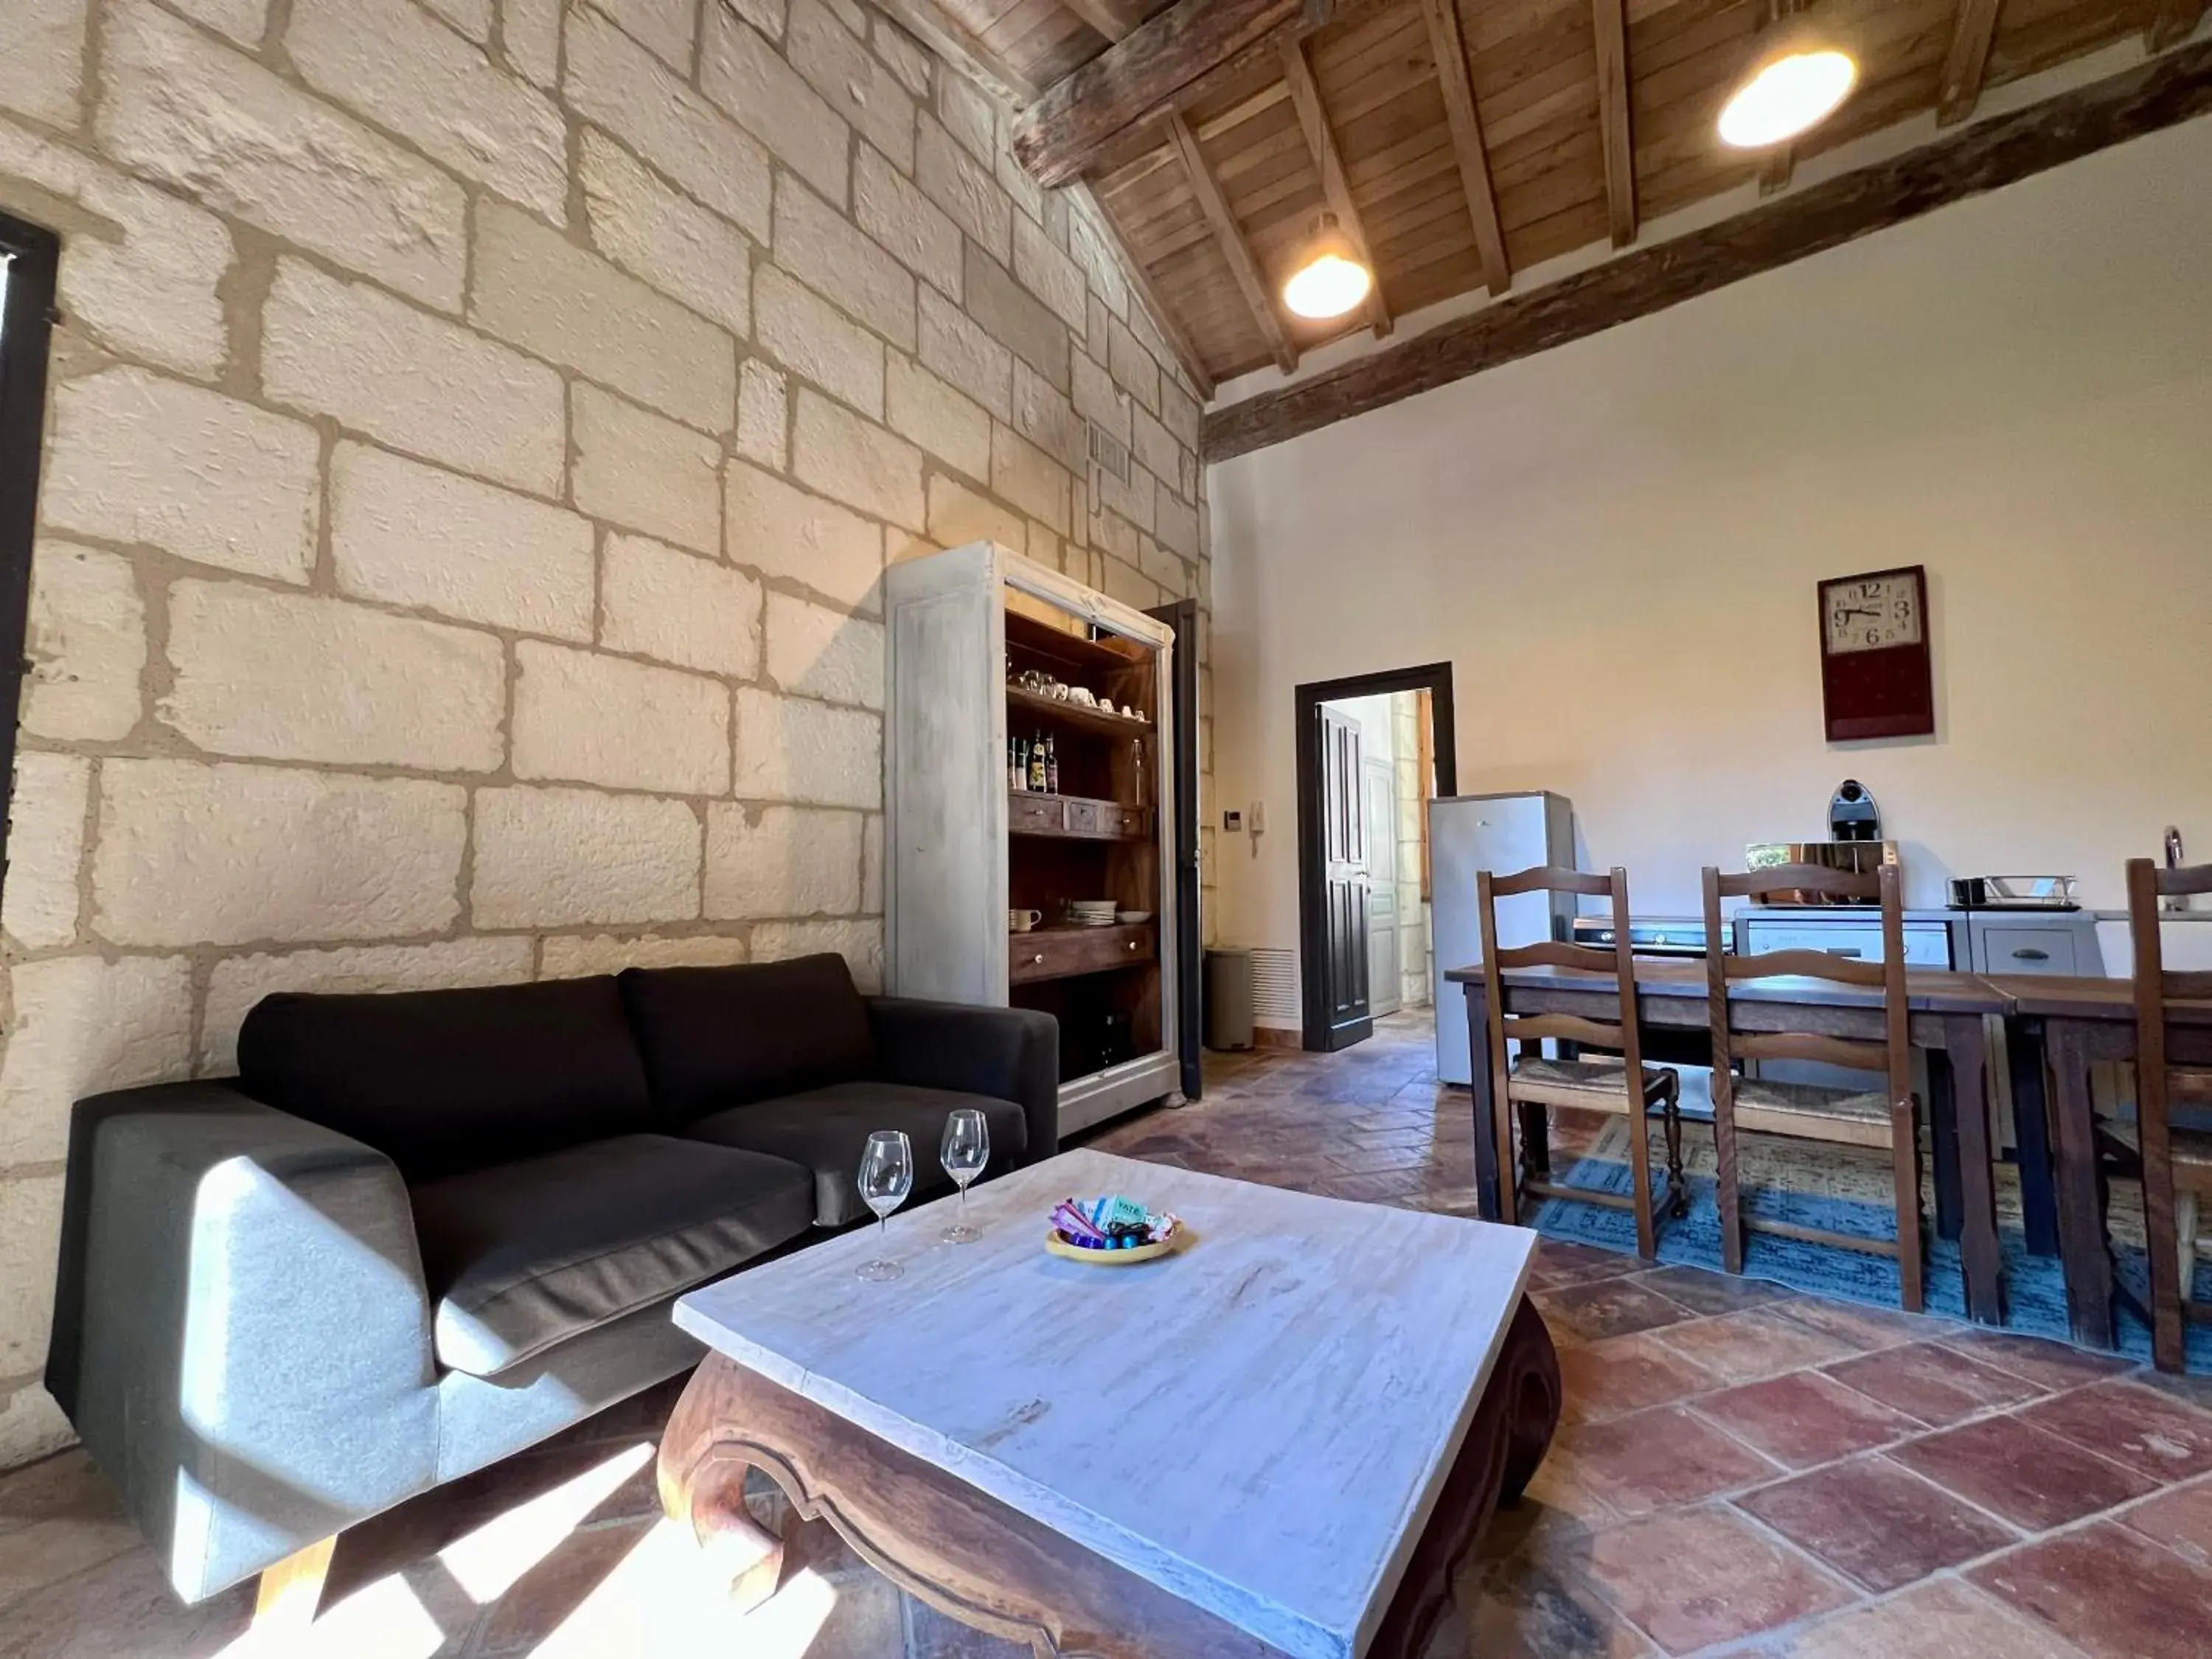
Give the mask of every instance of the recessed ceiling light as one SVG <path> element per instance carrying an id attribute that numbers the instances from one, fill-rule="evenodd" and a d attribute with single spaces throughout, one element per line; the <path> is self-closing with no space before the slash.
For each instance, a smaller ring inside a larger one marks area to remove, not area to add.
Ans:
<path id="1" fill-rule="evenodd" d="M 1373 287 L 1373 276 L 1332 215 L 1324 214 L 1304 264 L 1284 286 L 1284 301 L 1291 312 L 1303 319 L 1325 320 L 1345 315 L 1363 302 Z"/>
<path id="2" fill-rule="evenodd" d="M 1856 65 L 1848 54 L 1833 47 L 1796 52 L 1769 60 L 1729 99 L 1719 118 L 1719 133 L 1723 143 L 1740 149 L 1765 148 L 1794 138 L 1828 118 L 1844 100 L 1856 82 Z"/>

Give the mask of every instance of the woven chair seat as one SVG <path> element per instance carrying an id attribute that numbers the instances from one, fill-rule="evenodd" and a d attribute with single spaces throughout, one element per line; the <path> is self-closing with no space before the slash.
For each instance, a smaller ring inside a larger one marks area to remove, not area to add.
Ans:
<path id="1" fill-rule="evenodd" d="M 1856 1091 L 1754 1079 L 1738 1079 L 1735 1085 L 1735 1121 L 1738 1129 L 1804 1139 L 1887 1150 L 1894 1139 L 1889 1102 L 1880 1091 Z"/>
<path id="2" fill-rule="evenodd" d="M 1507 1091 L 1511 1100 L 1577 1108 L 1626 1115 L 1632 1110 L 1626 1061 L 1617 1059 L 1564 1060 L 1530 1056 L 1516 1059 L 1510 1070 Z M 1679 1074 L 1670 1068 L 1644 1067 L 1643 1105 L 1648 1107 L 1679 1092 Z"/>

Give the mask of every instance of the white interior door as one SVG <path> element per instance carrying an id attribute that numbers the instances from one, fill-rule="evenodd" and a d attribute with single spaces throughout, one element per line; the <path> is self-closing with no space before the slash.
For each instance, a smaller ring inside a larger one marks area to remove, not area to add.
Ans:
<path id="1" fill-rule="evenodd" d="M 1365 766 L 1362 793 L 1370 875 L 1370 900 L 1369 908 L 1370 997 L 1371 1012 L 1377 1016 L 1398 1011 L 1401 999 L 1401 943 L 1395 868 L 1398 841 L 1396 786 L 1394 764 L 1386 760 L 1370 760 Z"/>

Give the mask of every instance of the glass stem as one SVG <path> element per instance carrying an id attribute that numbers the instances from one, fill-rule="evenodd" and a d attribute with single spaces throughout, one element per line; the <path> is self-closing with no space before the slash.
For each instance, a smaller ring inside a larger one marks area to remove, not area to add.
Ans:
<path id="1" fill-rule="evenodd" d="M 888 1246 L 888 1236 L 887 1215 L 878 1214 L 879 1230 L 879 1250 L 887 1251 Z"/>

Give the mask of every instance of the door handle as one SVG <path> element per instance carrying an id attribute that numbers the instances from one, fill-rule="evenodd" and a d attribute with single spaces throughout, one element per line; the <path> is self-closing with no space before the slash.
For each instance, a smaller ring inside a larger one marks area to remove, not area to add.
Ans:
<path id="1" fill-rule="evenodd" d="M 1864 954 L 1861 949 L 1847 947 L 1825 947 L 1825 953 L 1839 957 L 1852 958 L 1860 958 Z"/>
<path id="2" fill-rule="evenodd" d="M 2041 948 L 2024 947 L 2012 951 L 2012 957 L 2016 960 L 2041 962 L 2050 960 L 2049 953 Z"/>

